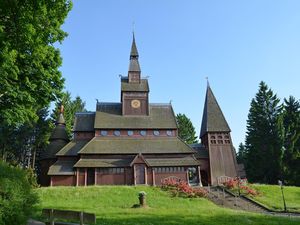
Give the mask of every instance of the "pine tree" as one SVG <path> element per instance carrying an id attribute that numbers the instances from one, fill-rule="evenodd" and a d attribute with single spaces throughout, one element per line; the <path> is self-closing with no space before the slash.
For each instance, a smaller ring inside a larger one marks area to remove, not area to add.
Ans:
<path id="1" fill-rule="evenodd" d="M 245 162 L 245 155 L 246 153 L 245 154 L 245 150 L 246 152 L 245 147 L 243 143 L 240 143 L 239 146 L 237 156 L 237 162 L 240 164 L 244 164 Z"/>
<path id="2" fill-rule="evenodd" d="M 176 117 L 178 128 L 178 134 L 180 138 L 188 144 L 197 143 L 198 143 L 197 137 L 196 135 L 195 128 L 192 123 L 190 119 L 184 114 L 180 114 L 179 112 Z"/>
<path id="3" fill-rule="evenodd" d="M 270 183 L 275 184 L 281 176 L 282 158 L 283 134 L 281 112 L 281 108 L 280 101 L 270 88 L 262 81 L 259 86 L 259 90 L 254 99 L 252 100 L 247 122 L 246 143 L 245 145 L 246 151 L 245 163 L 248 179 L 252 182 Z"/>
<path id="4" fill-rule="evenodd" d="M 283 162 L 284 178 L 285 182 L 291 185 L 300 185 L 300 105 L 299 101 L 296 101 L 294 97 L 290 95 L 289 99 L 284 99 L 283 119 L 284 133 L 284 153 Z"/>

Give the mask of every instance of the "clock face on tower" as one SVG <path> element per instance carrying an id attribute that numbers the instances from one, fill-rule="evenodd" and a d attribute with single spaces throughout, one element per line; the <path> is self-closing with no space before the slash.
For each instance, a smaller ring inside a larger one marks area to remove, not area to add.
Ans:
<path id="1" fill-rule="evenodd" d="M 131 106 L 134 108 L 139 108 L 141 104 L 139 100 L 132 100 L 131 102 Z"/>

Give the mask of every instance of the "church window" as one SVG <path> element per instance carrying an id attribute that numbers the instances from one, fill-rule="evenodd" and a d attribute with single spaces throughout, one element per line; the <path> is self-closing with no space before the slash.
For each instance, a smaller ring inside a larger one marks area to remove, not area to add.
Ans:
<path id="1" fill-rule="evenodd" d="M 167 136 L 173 136 L 173 132 L 170 130 L 169 130 L 166 132 Z"/>
<path id="2" fill-rule="evenodd" d="M 100 134 L 102 135 L 100 136 L 107 136 L 108 134 L 109 133 L 105 130 L 101 130 Z"/>
<path id="3" fill-rule="evenodd" d="M 225 135 L 225 139 L 230 139 L 229 136 L 230 135 Z"/>
<path id="4" fill-rule="evenodd" d="M 216 140 L 211 140 L 211 144 L 216 144 Z"/>
<path id="5" fill-rule="evenodd" d="M 223 138 L 220 134 L 218 137 L 218 139 L 222 139 Z"/>
<path id="6" fill-rule="evenodd" d="M 153 131 L 153 133 L 155 136 L 159 136 L 160 134 L 161 133 L 157 130 Z"/>
<path id="7" fill-rule="evenodd" d="M 120 136 L 121 132 L 119 130 L 115 130 L 114 133 L 115 136 Z"/>
<path id="8" fill-rule="evenodd" d="M 223 144 L 223 141 L 222 140 L 218 140 L 218 144 Z"/>
<path id="9" fill-rule="evenodd" d="M 133 136 L 134 132 L 131 130 L 130 130 L 127 132 L 128 136 Z"/>
<path id="10" fill-rule="evenodd" d="M 215 139 L 216 137 L 215 136 L 211 136 L 211 139 Z"/>
<path id="11" fill-rule="evenodd" d="M 230 140 L 225 140 L 226 145 L 227 144 L 230 144 Z"/>
<path id="12" fill-rule="evenodd" d="M 148 133 L 144 130 L 140 131 L 140 133 L 141 136 L 146 136 L 147 134 Z"/>

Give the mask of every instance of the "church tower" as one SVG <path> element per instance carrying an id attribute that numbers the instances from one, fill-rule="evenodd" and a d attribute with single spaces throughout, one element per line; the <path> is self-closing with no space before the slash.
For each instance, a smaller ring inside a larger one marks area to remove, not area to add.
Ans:
<path id="1" fill-rule="evenodd" d="M 129 65 L 128 76 L 121 78 L 121 93 L 122 111 L 122 115 L 127 116 L 145 116 L 149 115 L 149 92 L 148 79 L 141 79 L 141 71 L 138 59 L 139 57 L 138 51 L 136 46 L 135 37 L 133 33 L 133 38 L 130 55 L 130 61 Z"/>
<path id="2" fill-rule="evenodd" d="M 49 186 L 50 184 L 50 176 L 48 176 L 48 172 L 49 168 L 57 161 L 56 153 L 64 147 L 69 141 L 69 139 L 66 131 L 66 127 L 65 120 L 63 114 L 63 106 L 61 106 L 60 113 L 55 124 L 57 124 L 56 125 L 49 139 L 49 144 L 46 149 L 42 152 L 41 151 L 40 162 L 40 170 L 39 181 L 42 186 Z"/>
<path id="3" fill-rule="evenodd" d="M 230 133 L 231 131 L 226 120 L 218 103 L 208 83 L 207 89 L 204 108 L 200 135 L 201 141 L 204 146 L 208 149 L 209 157 L 209 175 L 210 179 L 209 183 L 212 185 L 216 185 L 218 182 L 218 178 L 222 176 L 227 176 L 233 178 L 237 176 L 236 167 L 237 163 L 236 162 L 235 151 L 233 147 Z"/>

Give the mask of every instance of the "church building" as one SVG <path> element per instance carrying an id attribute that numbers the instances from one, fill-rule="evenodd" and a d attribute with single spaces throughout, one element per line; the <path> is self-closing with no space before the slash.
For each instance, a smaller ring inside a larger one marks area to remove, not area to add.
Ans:
<path id="1" fill-rule="evenodd" d="M 73 140 L 69 141 L 65 130 L 65 123 L 62 110 L 51 137 L 49 147 L 42 152 L 40 162 L 41 168 L 40 183 L 44 186 L 76 186 L 99 185 L 160 185 L 165 179 L 172 178 L 188 182 L 193 185 L 216 185 L 219 177 L 227 176 L 236 177 L 236 166 L 235 155 L 230 136 L 230 129 L 209 85 L 208 84 L 200 136 L 201 144 L 188 145 L 178 137 L 178 129 L 176 121 L 176 117 L 171 104 L 149 104 L 149 87 L 148 80 L 142 77 L 139 61 L 139 55 L 133 35 L 130 57 L 128 76 L 121 78 L 121 97 L 120 102 L 97 102 L 95 112 L 88 112 L 76 113 L 73 131 L 74 135 Z"/>

